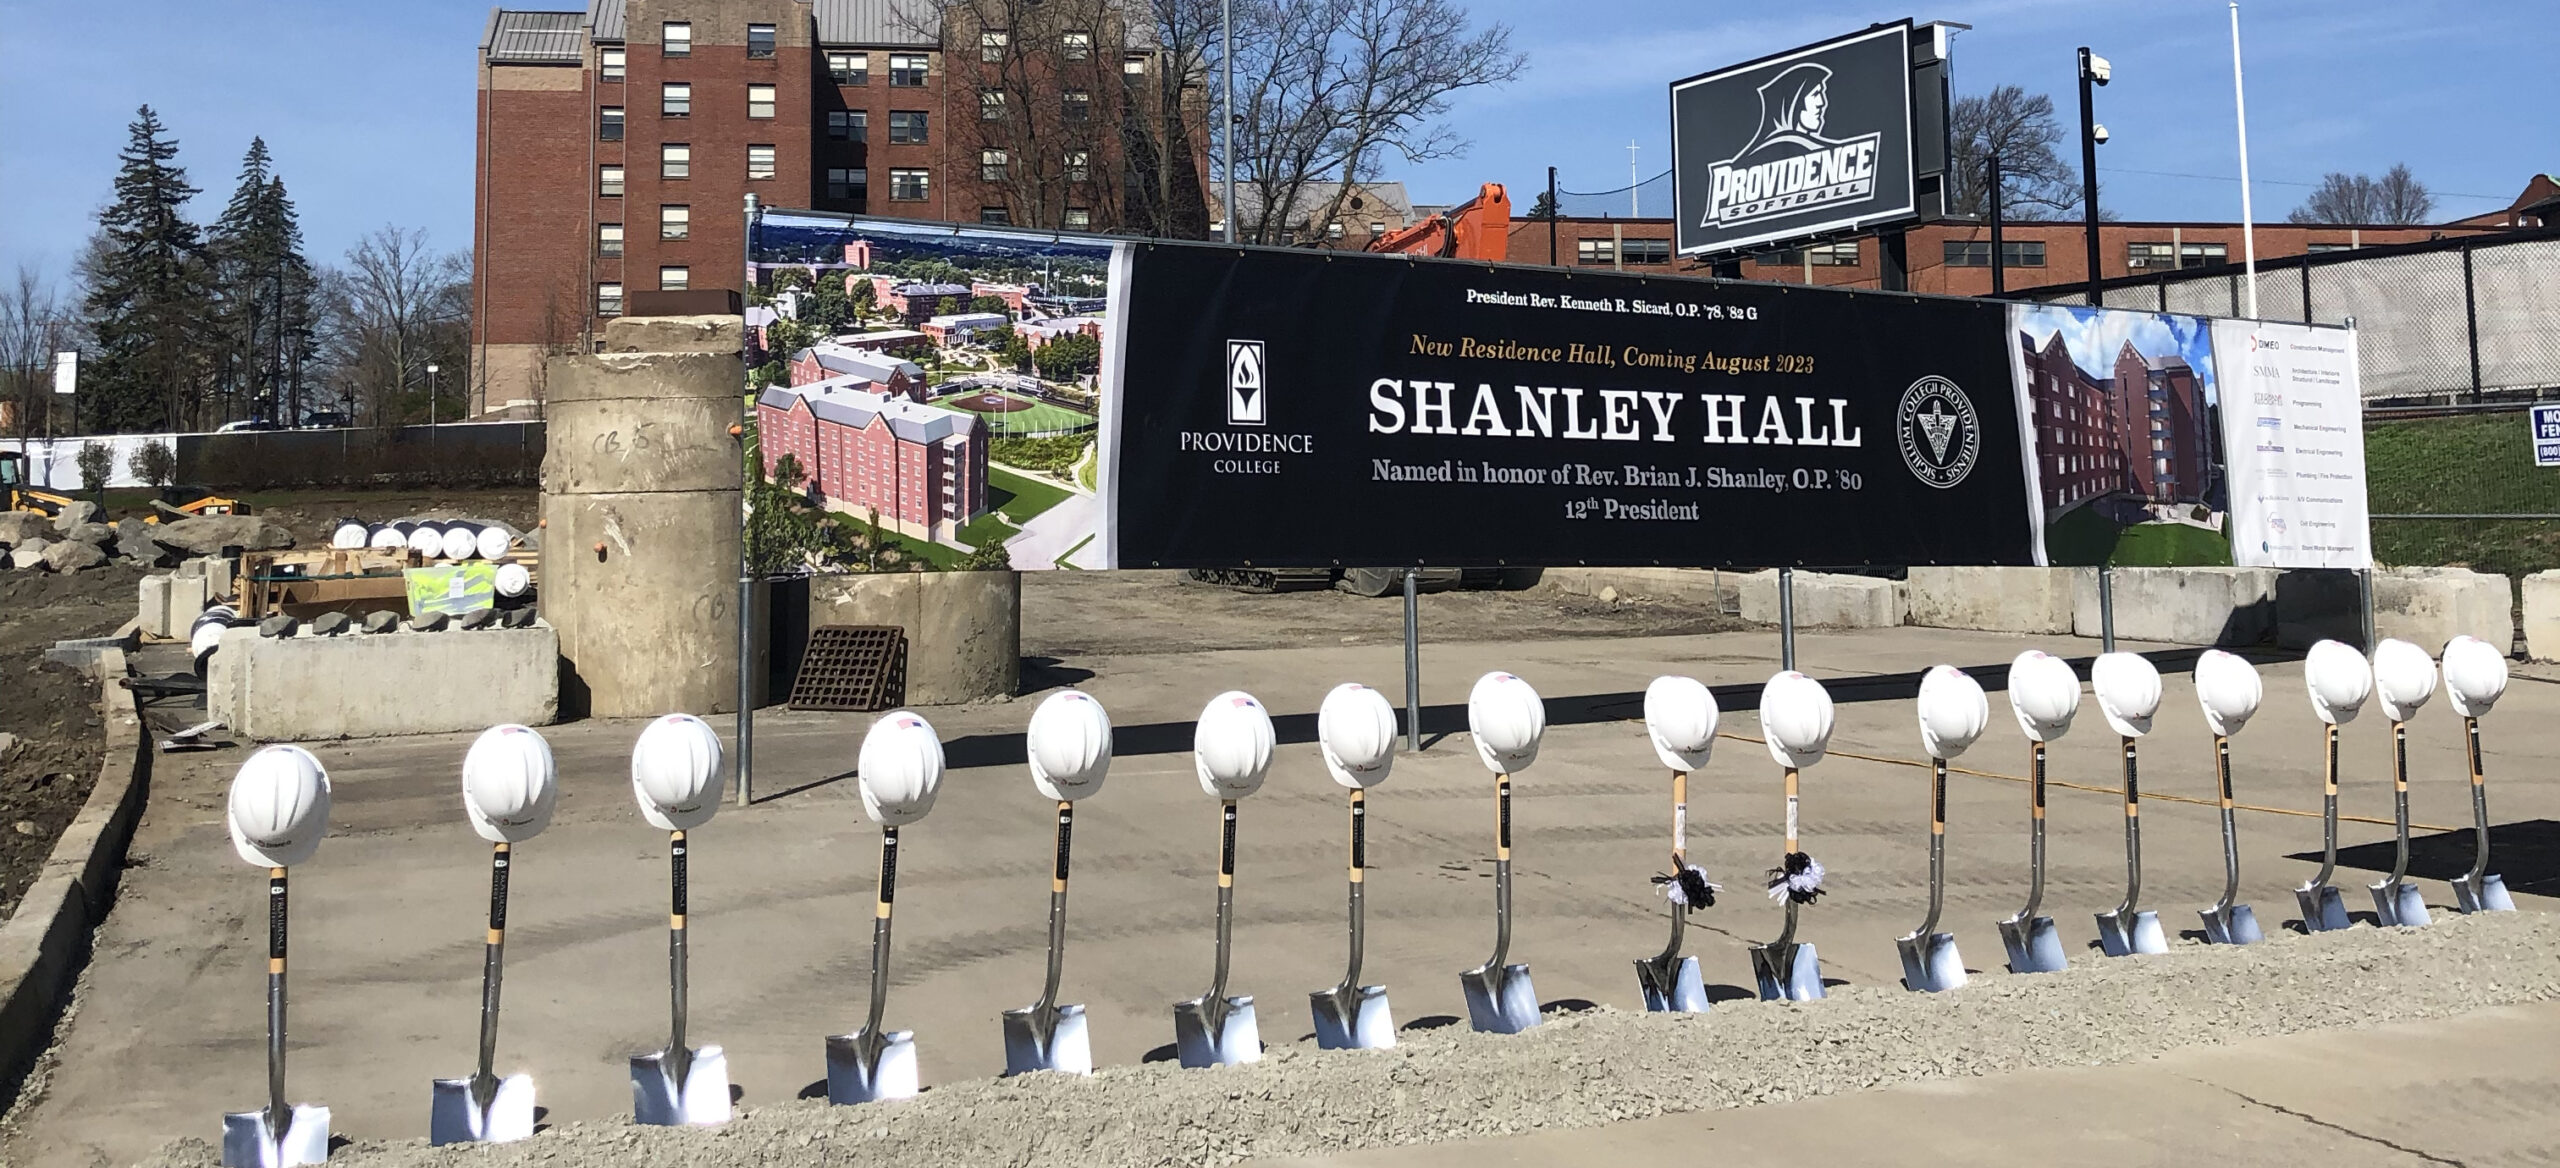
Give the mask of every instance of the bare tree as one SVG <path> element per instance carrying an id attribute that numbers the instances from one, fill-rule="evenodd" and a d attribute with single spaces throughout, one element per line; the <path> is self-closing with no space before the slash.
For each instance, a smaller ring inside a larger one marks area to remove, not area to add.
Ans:
<path id="1" fill-rule="evenodd" d="M 1122 67 L 1131 45 L 1124 0 L 948 0 L 939 9 L 948 87 L 960 97 L 952 106 L 956 124 L 943 130 L 961 148 L 958 190 L 976 190 L 984 206 L 1005 206 L 1010 223 L 1046 228 L 1117 229 L 1122 225 L 1121 128 L 1129 94 Z"/>
<path id="2" fill-rule="evenodd" d="M 453 372 L 456 389 L 463 388 L 468 316 L 468 262 L 461 254 L 431 250 L 425 231 L 385 226 L 362 237 L 346 254 L 344 266 L 329 270 L 322 279 L 324 350 L 337 396 L 374 423 L 396 425 L 423 410 L 430 385 L 424 367 L 432 361 Z"/>
<path id="3" fill-rule="evenodd" d="M 0 399 L 12 404 L 14 434 L 22 441 L 40 429 L 38 417 L 49 417 L 53 402 L 52 373 L 55 352 L 63 347 L 68 331 L 59 299 L 33 268 L 20 265 L 11 284 L 0 290 Z"/>
<path id="4" fill-rule="evenodd" d="M 2435 208 L 2432 195 L 2404 164 L 2396 164 L 2381 178 L 2341 172 L 2329 172 L 2302 205 L 2288 214 L 2288 221 L 2301 224 L 2418 224 L 2428 222 Z"/>
<path id="5" fill-rule="evenodd" d="M 2065 135 L 2050 97 L 2011 85 L 1955 99 L 1950 116 L 1951 151 L 1947 209 L 1954 215 L 1983 218 L 1990 212 L 1985 161 L 1993 152 L 1999 155 L 2002 173 L 2002 206 L 2004 217 L 2019 220 L 2063 220 L 2081 214 L 2081 177 L 2077 166 L 2067 163 L 2058 148 Z"/>
<path id="6" fill-rule="evenodd" d="M 1241 188 L 1234 213 L 1241 240 L 1270 243 L 1301 222 L 1322 225 L 1336 220 L 1357 185 L 1376 179 L 1391 155 L 1408 163 L 1461 155 L 1469 144 L 1441 120 L 1454 96 L 1466 90 L 1507 83 L 1525 69 L 1525 57 L 1510 47 L 1510 29 L 1498 23 L 1471 30 L 1466 10 L 1450 0 L 1243 0 L 1237 3 L 1235 169 Z"/>

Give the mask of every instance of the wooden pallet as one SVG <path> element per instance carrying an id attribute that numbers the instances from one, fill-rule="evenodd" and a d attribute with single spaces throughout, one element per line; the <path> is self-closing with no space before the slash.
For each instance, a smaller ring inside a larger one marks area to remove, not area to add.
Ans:
<path id="1" fill-rule="evenodd" d="M 812 629 L 788 704 L 790 709 L 867 712 L 891 709 L 904 703 L 904 674 L 907 644 L 902 626 L 851 626 L 831 625 Z"/>

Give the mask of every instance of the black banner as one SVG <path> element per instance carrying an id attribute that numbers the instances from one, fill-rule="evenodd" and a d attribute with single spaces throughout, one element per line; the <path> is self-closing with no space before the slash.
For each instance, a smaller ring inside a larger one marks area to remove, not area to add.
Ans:
<path id="1" fill-rule="evenodd" d="M 1116 273 L 1103 476 L 1113 566 L 2033 564 L 2035 542 L 2003 306 L 1990 302 L 1346 255 L 1137 243 Z"/>

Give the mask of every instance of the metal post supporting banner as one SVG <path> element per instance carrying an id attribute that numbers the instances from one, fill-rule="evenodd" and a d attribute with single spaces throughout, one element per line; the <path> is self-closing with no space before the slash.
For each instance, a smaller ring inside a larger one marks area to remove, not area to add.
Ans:
<path id="1" fill-rule="evenodd" d="M 1991 255 L 1991 291 L 1994 296 L 2005 295 L 2005 275 L 2001 168 L 1998 151 L 1991 151 L 1987 157 L 1987 189 Z"/>
<path id="2" fill-rule="evenodd" d="M 1404 573 L 1404 641 L 1408 750 L 1418 752 L 1422 749 L 1419 731 L 1420 706 L 1419 697 L 1418 630 L 1418 571 L 1409 567 Z"/>
<path id="3" fill-rule="evenodd" d="M 2473 277 L 2473 248 L 2467 241 L 2461 249 L 2466 321 L 2466 334 L 2472 398 L 2476 402 L 2480 400 L 2482 384 L 2476 305 L 2475 283 Z"/>
<path id="4" fill-rule="evenodd" d="M 2369 566 L 2358 571 L 2359 595 L 2359 604 L 2361 620 L 2362 648 L 2369 654 L 2376 645 L 2372 580 L 2372 570 Z"/>
<path id="5" fill-rule="evenodd" d="M 1224 206 L 1225 242 L 1232 244 L 1236 241 L 1238 212 L 1235 202 L 1234 159 L 1234 141 L 1236 120 L 1233 75 L 1232 0 L 1221 0 L 1221 66 L 1224 94 L 1222 131 L 1223 195 Z"/>
<path id="6" fill-rule="evenodd" d="M 2097 568 L 2098 597 L 2101 621 L 2102 651 L 2113 652 L 2116 648 L 2111 577 L 2111 565 L 2101 563 Z"/>
<path id="7" fill-rule="evenodd" d="M 2095 172 L 2096 148 L 2093 96 L 2092 52 L 2084 46 L 2078 49 L 2080 109 L 2088 304 L 2094 308 L 2102 304 L 2099 221 Z"/>
<path id="8" fill-rule="evenodd" d="M 738 586 L 736 747 L 736 786 L 738 803 L 742 808 L 752 803 L 751 768 L 753 712 L 753 682 L 751 677 L 753 588 L 746 511 L 752 500 L 752 490 L 760 476 L 747 462 L 743 439 L 753 419 L 742 373 L 740 436 L 741 503 L 738 514 L 739 560 Z M 743 238 L 742 305 L 753 285 L 754 239 L 760 217 L 759 198 L 752 192 L 745 197 Z"/>
<path id="9" fill-rule="evenodd" d="M 1548 179 L 1547 190 L 1547 211 L 1549 243 L 1549 264 L 1554 267 L 1559 263 L 1558 222 L 1560 211 L 1556 193 L 1556 182 L 1557 168 L 1550 166 L 1547 170 Z"/>
<path id="10" fill-rule="evenodd" d="M 2245 272 L 2247 284 L 2247 318 L 2256 319 L 2259 315 L 2256 277 L 2257 269 L 2254 241 L 2254 223 L 2251 199 L 2239 19 L 2239 3 L 2232 0 L 2229 5 L 2233 56 L 2235 101 Z"/>
<path id="11" fill-rule="evenodd" d="M 1796 669 L 1795 632 L 1792 586 L 1792 568 L 1781 567 L 1778 571 L 1782 669 L 1790 671 Z"/>

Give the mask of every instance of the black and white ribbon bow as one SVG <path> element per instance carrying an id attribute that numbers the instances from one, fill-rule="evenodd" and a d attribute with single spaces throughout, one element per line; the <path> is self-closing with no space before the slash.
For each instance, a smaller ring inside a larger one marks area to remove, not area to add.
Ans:
<path id="1" fill-rule="evenodd" d="M 1768 870 L 1768 889 L 1771 900 L 1789 899 L 1799 904 L 1812 904 L 1822 895 L 1825 870 L 1821 863 L 1802 851 L 1786 854 L 1782 866 Z"/>
<path id="2" fill-rule="evenodd" d="M 1703 868 L 1678 860 L 1676 856 L 1672 872 L 1651 876 L 1651 882 L 1660 887 L 1663 895 L 1673 904 L 1690 911 L 1713 906 L 1716 892 L 1722 887 L 1710 881 Z"/>

